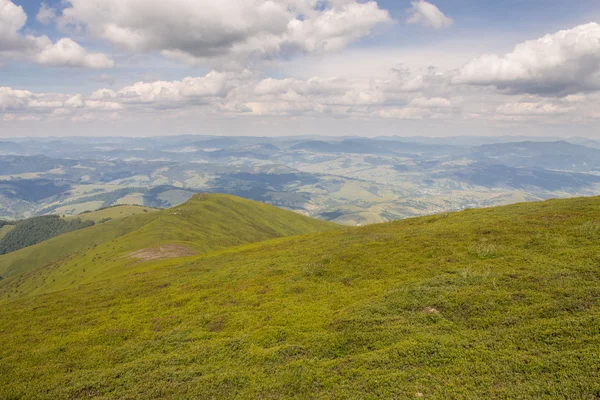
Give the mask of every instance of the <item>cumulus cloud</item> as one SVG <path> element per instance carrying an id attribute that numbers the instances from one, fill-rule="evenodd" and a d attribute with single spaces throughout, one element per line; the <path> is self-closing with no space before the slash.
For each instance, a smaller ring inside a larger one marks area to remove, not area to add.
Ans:
<path id="1" fill-rule="evenodd" d="M 18 109 L 25 107 L 27 104 L 29 99 L 32 98 L 33 94 L 32 92 L 23 90 L 17 90 L 7 87 L 0 87 L 0 110 L 4 111 Z"/>
<path id="2" fill-rule="evenodd" d="M 164 56 L 193 64 L 208 64 L 220 67 L 240 68 L 252 61 L 292 56 L 298 53 L 308 53 L 340 50 L 351 42 L 369 34 L 376 25 L 391 22 L 390 13 L 379 8 L 375 1 L 361 2 L 354 0 L 219 0 L 174 0 L 167 2 L 154 2 L 151 8 L 146 2 L 136 0 L 67 0 L 67 5 L 59 19 L 59 25 L 64 29 L 72 28 L 84 30 L 93 37 L 100 38 L 135 52 L 161 52 Z"/>
<path id="3" fill-rule="evenodd" d="M 453 19 L 447 16 L 435 5 L 424 0 L 416 0 L 411 3 L 411 7 L 407 11 L 409 15 L 407 19 L 407 23 L 412 24 L 420 24 L 424 26 L 439 29 L 447 28 L 453 25 Z"/>
<path id="4" fill-rule="evenodd" d="M 70 67 L 91 68 L 113 68 L 114 62 L 105 55 L 101 53 L 89 53 L 79 44 L 68 38 L 62 38 L 54 44 L 47 44 L 31 57 L 35 62 L 41 65 Z"/>
<path id="5" fill-rule="evenodd" d="M 474 85 L 493 86 L 509 93 L 524 93 L 557 96 L 600 90 L 600 23 L 590 23 L 548 35 L 536 40 L 527 41 L 516 46 L 512 52 L 501 56 L 493 54 L 485 55 L 472 60 L 461 68 L 453 83 Z"/>
<path id="6" fill-rule="evenodd" d="M 121 104 L 103 99 L 85 98 L 82 94 L 71 95 L 56 93 L 36 93 L 25 90 L 19 90 L 8 87 L 0 87 L 0 113 L 14 115 L 25 115 L 34 114 L 38 116 L 56 114 L 67 114 L 77 110 L 96 109 L 114 110 L 124 108 Z"/>
<path id="7" fill-rule="evenodd" d="M 16 5 L 9 0 L 0 0 L 0 59 L 17 60 L 28 60 L 43 65 L 62 67 L 101 68 L 110 68 L 114 67 L 114 62 L 102 53 L 89 53 L 84 48 L 69 38 L 64 38 L 54 43 L 46 36 L 37 36 L 20 33 L 28 19 L 22 7 Z M 45 19 L 47 15 L 42 14 L 41 18 Z"/>

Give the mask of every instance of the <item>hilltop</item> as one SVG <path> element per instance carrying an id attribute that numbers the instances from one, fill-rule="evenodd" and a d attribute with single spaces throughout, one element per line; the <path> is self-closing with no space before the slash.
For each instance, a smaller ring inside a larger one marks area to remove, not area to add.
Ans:
<path id="1" fill-rule="evenodd" d="M 127 272 L 142 261 L 188 256 L 216 250 L 231 246 L 285 236 L 309 233 L 336 228 L 335 224 L 308 218 L 293 212 L 227 195 L 199 194 L 180 206 L 162 211 L 135 213 L 127 217 L 119 218 L 63 235 L 0 257 L 0 276 L 6 278 L 0 288 L 0 300 L 3 296 L 22 297 L 31 292 L 37 293 L 56 290 L 113 275 L 114 270 L 120 273 Z M 90 214 L 90 219 L 106 215 L 106 210 Z M 122 212 L 117 209 L 110 212 Z"/>
<path id="2" fill-rule="evenodd" d="M 92 221 L 96 223 L 105 222 L 110 220 L 139 214 L 159 211 L 158 209 L 136 205 L 114 205 L 116 206 L 107 207 L 94 211 L 86 212 L 79 214 L 65 217 L 66 220 L 80 219 L 86 221 Z"/>
<path id="3" fill-rule="evenodd" d="M 0 330 L 3 346 L 0 350 L 0 398 L 408 398 L 600 398 L 598 351 L 600 347 L 600 252 L 600 198 L 558 200 L 452 213 L 356 228 L 339 228 L 260 204 L 225 196 L 197 197 L 179 208 L 121 219 L 132 226 L 137 218 L 144 218 L 145 224 L 54 267 L 42 267 L 18 280 L 23 288 L 74 272 L 85 277 L 92 268 L 99 277 L 40 292 L 32 289 L 19 296 L 0 296 Z M 196 252 L 182 257 L 121 262 L 120 257 L 138 247 L 151 245 L 159 235 Z M 312 231 L 318 232 L 289 237 L 274 237 Z M 192 210 L 203 218 L 194 220 Z"/>

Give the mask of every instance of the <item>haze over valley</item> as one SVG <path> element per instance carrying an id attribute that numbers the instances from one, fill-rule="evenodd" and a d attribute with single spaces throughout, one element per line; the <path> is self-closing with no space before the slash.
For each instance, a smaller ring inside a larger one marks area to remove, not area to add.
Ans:
<path id="1" fill-rule="evenodd" d="M 433 139 L 388 137 L 369 138 L 294 137 L 290 138 L 177 136 L 149 138 L 62 138 L 7 140 L 0 142 L 0 218 L 16 219 L 49 214 L 72 215 L 120 204 L 140 205 L 157 208 L 171 207 L 187 201 L 195 192 L 227 193 L 293 210 L 304 215 L 348 225 L 362 225 L 450 211 L 547 199 L 600 194 L 600 142 L 580 139 L 485 137 Z"/>

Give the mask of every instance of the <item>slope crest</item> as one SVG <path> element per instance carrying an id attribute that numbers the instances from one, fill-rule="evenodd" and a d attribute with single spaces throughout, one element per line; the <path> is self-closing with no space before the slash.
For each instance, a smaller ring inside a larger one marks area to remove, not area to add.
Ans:
<path id="1" fill-rule="evenodd" d="M 337 225 L 300 215 L 296 213 L 265 204 L 227 195 L 209 194 L 199 194 L 180 206 L 166 210 L 129 216 L 63 235 L 7 255 L 0 257 L 0 276 L 6 277 L 0 284 L 0 298 L 7 298 L 10 292 L 20 298 L 35 293 L 41 293 L 68 288 L 74 285 L 111 277 L 115 272 L 122 274 L 140 262 L 187 256 L 209 252 L 233 246 L 286 236 L 298 235 L 335 229 Z"/>

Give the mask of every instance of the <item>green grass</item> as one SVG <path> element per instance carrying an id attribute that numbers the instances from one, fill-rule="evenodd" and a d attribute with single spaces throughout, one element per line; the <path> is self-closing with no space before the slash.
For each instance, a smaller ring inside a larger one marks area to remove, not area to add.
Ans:
<path id="1" fill-rule="evenodd" d="M 77 218 L 85 221 L 90 220 L 96 223 L 109 219 L 117 219 L 144 213 L 155 212 L 159 209 L 135 205 L 119 205 L 101 209 L 96 211 L 87 212 L 77 215 L 64 217 L 68 220 L 78 219 Z"/>
<path id="2" fill-rule="evenodd" d="M 266 398 L 365 399 L 388 398 L 479 399 L 495 398 L 600 399 L 600 241 L 593 223 L 600 220 L 600 198 L 551 201 L 433 216 L 358 228 L 350 228 L 229 247 L 186 258 L 138 263 L 118 273 L 56 292 L 3 301 L 0 311 L 0 398 L 162 398 L 194 399 Z"/>

